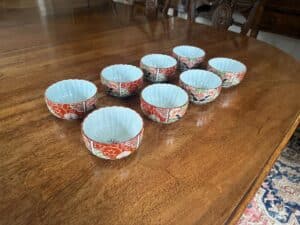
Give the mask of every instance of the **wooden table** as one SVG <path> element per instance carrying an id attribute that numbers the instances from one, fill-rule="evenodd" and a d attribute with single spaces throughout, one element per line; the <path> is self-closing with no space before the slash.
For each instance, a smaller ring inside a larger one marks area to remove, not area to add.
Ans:
<path id="1" fill-rule="evenodd" d="M 208 27 L 173 18 L 149 23 L 131 22 L 125 23 L 123 19 L 108 16 L 104 11 L 72 13 L 67 16 L 40 16 L 23 10 L 20 17 L 16 14 L 6 14 L 0 24 L 0 119 L 1 123 L 0 138 L 1 149 L 0 166 L 0 224 L 11 225 L 47 225 L 126 224 L 130 225 L 169 224 L 203 224 L 207 225 L 234 224 L 284 146 L 299 123 L 300 95 L 300 63 L 290 56 L 264 43 L 228 32 L 218 32 Z M 215 102 L 202 106 L 190 105 L 186 115 L 177 123 L 166 125 L 155 123 L 145 118 L 145 135 L 140 149 L 127 159 L 116 161 L 105 161 L 92 156 L 85 147 L 80 135 L 80 121 L 64 121 L 56 118 L 49 113 L 44 102 L 43 94 L 47 86 L 58 80 L 72 78 L 83 78 L 95 82 L 99 88 L 99 106 L 120 105 L 131 107 L 141 113 L 138 97 L 119 99 L 106 96 L 99 80 L 99 72 L 104 66 L 116 63 L 128 63 L 137 65 L 143 55 L 153 52 L 170 53 L 172 47 L 180 44 L 189 44 L 199 46 L 206 50 L 208 59 L 215 56 L 228 56 L 242 61 L 248 66 L 248 72 L 243 82 L 237 87 L 224 90 Z"/>

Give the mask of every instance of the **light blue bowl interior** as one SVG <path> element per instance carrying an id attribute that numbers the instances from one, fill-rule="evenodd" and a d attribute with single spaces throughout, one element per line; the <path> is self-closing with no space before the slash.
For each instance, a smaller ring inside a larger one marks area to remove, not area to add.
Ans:
<path id="1" fill-rule="evenodd" d="M 126 141 L 133 138 L 140 133 L 143 127 L 143 121 L 139 114 L 133 110 L 125 107 L 112 106 L 114 107 L 105 107 L 95 111 L 92 113 L 84 120 L 82 128 L 85 135 L 91 139 L 98 142 L 105 143 L 117 143 Z"/>
<path id="2" fill-rule="evenodd" d="M 135 66 L 123 64 L 115 64 L 117 65 L 112 65 L 107 67 L 102 70 L 101 75 L 105 80 L 117 82 L 129 82 L 134 81 L 140 79 L 143 75 L 143 74 L 142 70 Z"/>
<path id="3" fill-rule="evenodd" d="M 208 64 L 212 67 L 220 71 L 227 72 L 239 73 L 245 71 L 246 71 L 246 66 L 242 63 L 236 60 L 228 58 L 223 58 L 219 57 L 221 58 L 214 58 L 209 60 Z"/>
<path id="4" fill-rule="evenodd" d="M 193 87 L 198 88 L 209 89 L 213 89 L 218 87 L 221 86 L 222 82 L 222 81 L 218 76 L 211 72 L 205 70 L 193 69 L 182 73 L 180 76 L 180 80 L 186 84 Z"/>
<path id="5" fill-rule="evenodd" d="M 148 103 L 157 107 L 164 108 L 171 108 L 178 107 L 182 106 L 188 102 L 188 96 L 186 92 L 178 86 L 170 84 L 154 84 L 149 86 L 142 91 L 142 98 Z"/>
<path id="6" fill-rule="evenodd" d="M 141 60 L 142 63 L 147 66 L 155 68 L 167 68 L 175 66 L 177 64 L 177 60 L 170 56 L 162 54 L 151 54 L 144 56 Z"/>
<path id="7" fill-rule="evenodd" d="M 197 47 L 186 45 L 180 45 L 182 46 L 178 46 L 174 48 L 173 47 L 173 52 L 177 55 L 183 57 L 192 58 L 196 58 L 203 57 L 205 54 L 204 50 L 201 49 Z"/>
<path id="8" fill-rule="evenodd" d="M 57 103 L 67 103 L 67 104 L 80 102 L 88 99 L 94 96 L 97 92 L 97 87 L 91 82 L 84 80 L 74 79 L 70 79 L 68 80 L 63 80 L 55 83 L 48 87 L 45 93 L 45 95 L 49 100 L 54 102 Z"/>

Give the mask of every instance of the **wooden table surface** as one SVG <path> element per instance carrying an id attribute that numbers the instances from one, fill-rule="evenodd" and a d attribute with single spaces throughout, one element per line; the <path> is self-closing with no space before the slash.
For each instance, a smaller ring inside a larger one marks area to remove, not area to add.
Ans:
<path id="1" fill-rule="evenodd" d="M 13 12 L 4 14 L 0 23 L 0 161 L 0 225 L 70 225 L 103 224 L 107 225 L 192 224 L 234 224 L 299 122 L 300 96 L 300 63 L 281 51 L 264 43 L 228 32 L 219 32 L 208 27 L 189 23 L 180 19 L 161 20 L 148 23 L 137 21 L 129 22 L 100 11 L 74 13 L 70 16 L 33 16 L 25 10 L 18 16 Z M 58 80 L 73 78 L 81 78 L 95 82 L 99 89 L 99 106 L 120 105 L 131 107 L 141 113 L 138 97 L 119 99 L 106 96 L 100 84 L 99 73 L 103 67 L 116 63 L 129 63 L 137 66 L 142 55 L 155 52 L 170 54 L 172 47 L 182 44 L 191 44 L 205 49 L 208 58 L 219 56 L 232 57 L 246 63 L 248 71 L 244 81 L 237 87 L 223 90 L 215 102 L 202 106 L 190 105 L 186 114 L 180 121 L 169 125 L 155 123 L 143 117 L 145 124 L 145 135 L 141 146 L 135 154 L 123 160 L 107 161 L 92 156 L 85 147 L 80 135 L 80 121 L 66 121 L 58 119 L 50 114 L 44 102 L 43 94 L 47 86 Z"/>

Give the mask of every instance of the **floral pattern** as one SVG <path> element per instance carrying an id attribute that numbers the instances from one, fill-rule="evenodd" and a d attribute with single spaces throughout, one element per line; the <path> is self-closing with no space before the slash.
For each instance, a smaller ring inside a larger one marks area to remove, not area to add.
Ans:
<path id="1" fill-rule="evenodd" d="M 180 86 L 188 92 L 190 101 L 196 104 L 205 104 L 211 102 L 216 99 L 219 95 L 221 91 L 222 86 L 212 89 L 210 89 L 196 88 L 186 84 L 184 82 L 180 81 Z"/>
<path id="2" fill-rule="evenodd" d="M 96 95 L 91 98 L 85 101 L 79 102 L 80 103 L 65 104 L 57 103 L 53 102 L 46 98 L 45 99 L 48 108 L 51 113 L 55 116 L 62 119 L 72 120 L 73 119 L 83 118 L 87 112 L 88 112 L 96 108 L 97 99 Z"/>
<path id="3" fill-rule="evenodd" d="M 101 81 L 102 83 L 105 87 L 108 94 L 119 97 L 125 97 L 130 96 L 135 94 L 142 88 L 143 84 L 143 78 L 141 77 L 140 79 L 130 82 L 117 82 L 109 81 L 105 79 L 102 76 Z"/>
<path id="4" fill-rule="evenodd" d="M 154 121 L 156 122 L 165 123 L 167 124 L 170 123 L 174 122 L 182 118 L 186 111 L 188 106 L 188 103 L 180 107 L 174 108 L 162 108 L 156 107 L 148 103 L 142 98 L 141 99 L 141 108 L 144 114 Z"/>
<path id="5" fill-rule="evenodd" d="M 145 78 L 150 81 L 153 82 L 162 82 L 170 80 L 173 76 L 175 76 L 177 65 L 167 68 L 156 68 L 150 67 L 141 63 L 140 66 L 144 73 Z"/>
<path id="6" fill-rule="evenodd" d="M 179 56 L 177 54 L 173 53 L 174 58 L 176 58 L 177 59 L 179 63 L 178 64 L 179 69 L 183 72 L 189 69 L 195 68 L 199 66 L 204 60 L 205 57 L 191 58 Z"/>
<path id="7" fill-rule="evenodd" d="M 82 134 L 84 142 L 86 146 L 92 154 L 100 158 L 104 159 L 108 159 L 112 160 L 119 159 L 129 156 L 131 154 L 139 147 L 142 140 L 143 134 L 143 129 L 138 135 L 131 139 L 125 142 L 117 143 L 113 143 L 109 144 L 96 142 L 89 138 L 83 133 Z"/>
<path id="8" fill-rule="evenodd" d="M 234 86 L 239 84 L 243 79 L 245 75 L 246 71 L 245 71 L 238 73 L 225 72 L 217 70 L 214 68 L 210 66 L 209 65 L 208 70 L 218 75 L 222 80 L 222 87 L 226 88 Z"/>
<path id="9" fill-rule="evenodd" d="M 237 225 L 281 225 L 285 224 L 290 225 L 300 225 L 300 128 L 291 139 L 288 145 L 284 150 L 279 158 L 275 163 L 272 169 L 260 188 L 240 219 Z"/>

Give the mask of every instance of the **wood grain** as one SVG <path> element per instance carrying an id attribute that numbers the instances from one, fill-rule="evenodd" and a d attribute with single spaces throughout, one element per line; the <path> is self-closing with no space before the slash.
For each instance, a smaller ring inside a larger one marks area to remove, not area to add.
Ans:
<path id="1" fill-rule="evenodd" d="M 10 14 L 6 11 L 4 18 L 0 23 L 0 145 L 0 224 L 37 225 L 133 224 L 141 225 L 146 224 L 234 224 L 236 218 L 233 214 L 239 215 L 252 193 L 258 186 L 296 126 L 299 122 L 300 64 L 295 59 L 275 48 L 253 39 L 172 18 L 150 22 L 139 16 L 129 21 L 126 12 L 119 17 L 114 16 L 107 10 L 92 10 L 60 15 L 37 16 L 33 13 L 23 20 L 24 11 Z M 100 94 L 98 107 L 110 105 L 121 105 L 130 107 L 141 113 L 138 96 L 126 99 L 119 99 L 106 96 L 100 84 L 99 73 L 104 66 L 116 63 L 129 63 L 137 66 L 142 55 L 153 52 L 170 53 L 172 48 L 180 44 L 189 44 L 199 46 L 206 50 L 208 59 L 215 56 L 228 56 L 242 61 L 248 66 L 248 72 L 243 82 L 235 88 L 224 90 L 215 102 L 202 106 L 190 105 L 185 117 L 176 123 L 168 125 L 157 124 L 143 117 L 145 124 L 145 135 L 141 146 L 135 154 L 126 159 L 112 162 L 99 159 L 89 154 L 80 137 L 80 121 L 69 122 L 57 119 L 48 112 L 43 98 L 44 90 L 55 81 L 74 77 L 91 80 L 97 84 Z"/>

